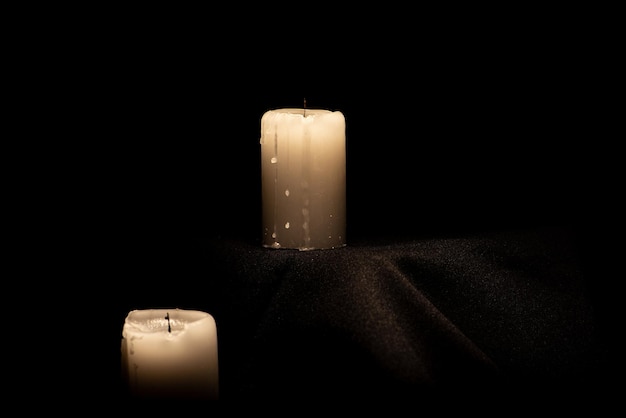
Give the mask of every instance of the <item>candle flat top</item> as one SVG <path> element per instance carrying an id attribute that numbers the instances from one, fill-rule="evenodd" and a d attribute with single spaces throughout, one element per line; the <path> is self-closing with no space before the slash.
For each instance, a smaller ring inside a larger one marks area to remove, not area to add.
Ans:
<path id="1" fill-rule="evenodd" d="M 343 114 L 339 111 L 334 111 L 326 109 L 308 108 L 281 108 L 267 111 L 264 115 L 264 117 L 275 116 L 299 116 L 303 118 L 315 118 L 315 117 L 331 115 L 336 116 L 341 116 L 343 119 Z"/>
<path id="2" fill-rule="evenodd" d="M 282 113 L 286 113 L 300 115 L 316 115 L 323 114 L 332 113 L 333 111 L 327 109 L 309 108 L 282 108 L 278 109 L 273 109 L 268 112 Z"/>
<path id="3" fill-rule="evenodd" d="M 265 122 L 274 123 L 281 121 L 296 124 L 304 123 L 307 125 L 311 124 L 324 123 L 337 124 L 335 123 L 345 124 L 345 119 L 343 113 L 339 111 L 333 111 L 325 109 L 313 109 L 291 108 L 284 108 L 271 110 L 264 113 L 261 120 L 262 124 Z"/>
<path id="4" fill-rule="evenodd" d="M 212 319 L 212 316 L 206 312 L 194 310 L 185 310 L 177 308 L 171 309 L 156 309 L 136 310 L 130 311 L 125 320 L 124 331 L 134 330 L 136 332 L 151 333 L 171 329 L 171 331 L 182 330 L 188 326 L 204 320 L 208 318 Z"/>

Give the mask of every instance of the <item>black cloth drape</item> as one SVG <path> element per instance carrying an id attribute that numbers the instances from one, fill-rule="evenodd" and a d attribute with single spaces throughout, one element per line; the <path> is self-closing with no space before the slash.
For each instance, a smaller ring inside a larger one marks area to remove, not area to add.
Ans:
<path id="1" fill-rule="evenodd" d="M 176 307 L 205 310 L 215 317 L 218 329 L 220 380 L 220 399 L 238 401 L 253 399 L 331 400 L 362 399 L 428 401 L 436 397 L 487 399 L 512 396 L 539 397 L 603 394 L 607 387 L 607 374 L 611 364 L 605 313 L 594 295 L 597 278 L 589 274 L 580 252 L 582 235 L 568 227 L 541 227 L 392 241 L 355 241 L 343 248 L 307 251 L 266 249 L 255 241 L 218 237 L 207 239 L 199 253 L 183 251 L 175 261 L 156 254 L 146 255 L 143 274 L 137 274 L 118 304 L 119 332 L 125 315 L 129 309 L 152 307 Z M 115 338 L 111 348 L 120 351 Z M 126 397 L 120 381 L 120 396 Z"/>

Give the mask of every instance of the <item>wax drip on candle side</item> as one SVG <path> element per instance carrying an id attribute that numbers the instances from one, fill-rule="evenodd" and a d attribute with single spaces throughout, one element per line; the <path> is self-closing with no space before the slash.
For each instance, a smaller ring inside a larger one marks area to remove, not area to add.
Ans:
<path id="1" fill-rule="evenodd" d="M 277 159 L 278 153 L 278 134 L 276 131 L 274 134 L 274 155 L 271 160 L 271 163 L 274 164 L 274 196 L 276 196 L 278 184 L 278 157 Z M 276 216 L 277 218 L 276 208 L 277 206 L 275 201 L 273 217 L 274 221 L 272 237 L 275 241 L 277 239 L 277 233 Z M 280 248 L 280 243 L 276 241 L 271 245 L 275 248 Z"/>
<path id="2" fill-rule="evenodd" d="M 313 109 L 312 118 L 307 115 L 307 102 L 304 96 L 302 112 L 295 109 L 279 109 L 266 112 L 262 117 L 261 132 L 263 215 L 263 246 L 273 248 L 295 248 L 302 250 L 345 246 L 343 235 L 345 203 L 344 192 L 345 169 L 343 165 L 345 133 L 340 131 L 346 126 L 342 115 L 323 110 Z"/>

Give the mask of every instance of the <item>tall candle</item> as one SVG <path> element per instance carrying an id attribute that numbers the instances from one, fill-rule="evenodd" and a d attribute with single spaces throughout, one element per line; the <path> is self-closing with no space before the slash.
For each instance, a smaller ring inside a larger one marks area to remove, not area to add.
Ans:
<path id="1" fill-rule="evenodd" d="M 219 387 L 218 370 L 217 333 L 215 319 L 209 314 L 203 311 L 175 309 L 132 310 L 126 317 L 123 328 L 121 349 L 122 369 L 130 395 L 137 398 L 194 399 L 214 400 L 218 398 Z"/>
<path id="2" fill-rule="evenodd" d="M 265 112 L 261 119 L 262 218 L 263 246 L 269 248 L 287 248 L 303 250 L 324 249 L 346 246 L 346 209 L 345 118 L 341 112 L 322 109 L 284 108 Z"/>

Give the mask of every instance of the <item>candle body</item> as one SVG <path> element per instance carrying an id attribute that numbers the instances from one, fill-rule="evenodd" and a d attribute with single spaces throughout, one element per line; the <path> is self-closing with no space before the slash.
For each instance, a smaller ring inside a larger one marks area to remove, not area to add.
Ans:
<path id="1" fill-rule="evenodd" d="M 126 318 L 123 328 L 121 349 L 122 370 L 130 395 L 137 398 L 182 399 L 217 399 L 219 390 L 217 340 L 216 322 L 210 314 L 200 311 L 176 309 L 149 309 L 131 311 Z"/>
<path id="2" fill-rule="evenodd" d="M 346 246 L 346 183 L 345 118 L 341 112 L 321 109 L 287 109 L 268 110 L 261 118 L 262 220 L 263 246 L 269 248 L 287 248 L 303 250 L 324 249 Z"/>

